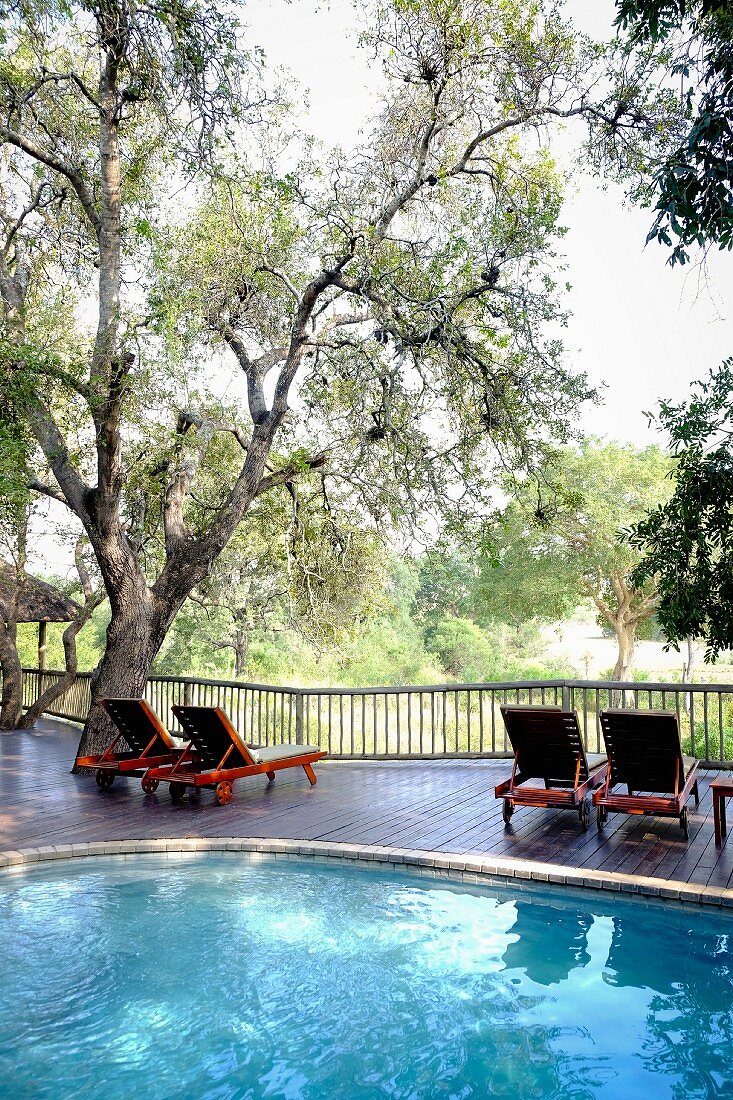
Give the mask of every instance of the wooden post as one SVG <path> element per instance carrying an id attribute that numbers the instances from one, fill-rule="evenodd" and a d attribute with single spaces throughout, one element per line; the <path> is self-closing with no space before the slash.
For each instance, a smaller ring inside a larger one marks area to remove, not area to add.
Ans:
<path id="1" fill-rule="evenodd" d="M 562 709 L 568 712 L 571 708 L 571 693 L 569 685 L 565 682 L 562 683 Z"/>
<path id="2" fill-rule="evenodd" d="M 296 696 L 296 703 L 295 744 L 304 744 L 304 732 L 303 728 L 304 722 L 304 712 L 303 697 L 301 693 L 297 691 Z"/>
<path id="3" fill-rule="evenodd" d="M 43 621 L 39 621 L 38 626 L 38 667 L 40 673 L 45 669 L 46 661 L 47 622 Z"/>

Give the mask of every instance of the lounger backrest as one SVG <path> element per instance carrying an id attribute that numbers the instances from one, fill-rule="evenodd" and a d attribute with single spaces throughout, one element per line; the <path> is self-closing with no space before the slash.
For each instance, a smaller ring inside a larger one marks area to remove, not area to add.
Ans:
<path id="1" fill-rule="evenodd" d="M 600 719 L 606 748 L 611 765 L 611 784 L 625 783 L 634 791 L 675 793 L 676 772 L 679 767 L 679 784 L 684 783 L 684 766 L 677 718 L 675 712 L 649 711 L 615 709 L 601 712 Z"/>
<path id="2" fill-rule="evenodd" d="M 148 747 L 147 756 L 153 756 L 172 752 L 176 746 L 155 713 L 144 699 L 120 698 L 101 699 L 101 703 L 133 752 L 141 755 Z"/>
<path id="3" fill-rule="evenodd" d="M 576 713 L 553 707 L 529 706 L 503 706 L 501 710 L 511 745 L 516 755 L 518 771 L 526 778 L 542 778 L 548 787 L 573 787 L 575 783 L 577 764 L 580 755 L 579 781 L 583 781 L 588 778 L 588 767 Z"/>
<path id="4" fill-rule="evenodd" d="M 254 763 L 252 756 L 221 708 L 215 707 L 184 705 L 175 705 L 171 708 L 179 721 L 186 736 L 192 743 L 197 755 L 199 763 L 203 770 L 212 770 L 218 767 L 228 750 L 232 749 L 224 764 L 225 768 L 246 767 Z"/>

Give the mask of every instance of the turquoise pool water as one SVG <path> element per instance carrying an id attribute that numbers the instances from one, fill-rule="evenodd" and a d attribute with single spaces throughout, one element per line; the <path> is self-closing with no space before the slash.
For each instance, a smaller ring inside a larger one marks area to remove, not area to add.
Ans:
<path id="1" fill-rule="evenodd" d="M 727 914 L 671 908 L 606 897 L 468 888 L 417 878 L 318 864 L 212 856 L 179 863 L 152 858 L 76 861 L 45 871 L 0 879 L 0 1096 L 19 1098 L 287 1098 L 291 1100 L 501 1097 L 576 1100 L 650 1100 L 733 1097 L 733 923 Z"/>

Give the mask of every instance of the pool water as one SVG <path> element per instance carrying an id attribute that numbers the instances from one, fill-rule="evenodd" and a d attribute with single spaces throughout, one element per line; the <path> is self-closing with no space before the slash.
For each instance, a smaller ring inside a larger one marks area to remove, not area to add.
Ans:
<path id="1" fill-rule="evenodd" d="M 295 1100 L 498 1097 L 580 1100 L 653 1100 L 733 1097 L 733 920 L 725 913 L 672 908 L 628 899 L 466 887 L 422 878 L 322 864 L 212 856 L 185 861 L 140 856 L 130 860 L 85 860 L 0 879 L 0 1096 L 18 1098 L 279 1098 Z"/>

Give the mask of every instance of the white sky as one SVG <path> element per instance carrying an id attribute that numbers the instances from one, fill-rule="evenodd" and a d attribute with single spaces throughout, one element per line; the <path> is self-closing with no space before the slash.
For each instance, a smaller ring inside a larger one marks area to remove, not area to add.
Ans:
<path id="1" fill-rule="evenodd" d="M 698 268 L 669 268 L 666 249 L 656 243 L 643 247 L 652 214 L 636 208 L 624 207 L 620 188 L 587 176 L 577 176 L 574 194 L 569 194 L 561 221 L 570 229 L 563 242 L 568 267 L 561 278 L 573 286 L 565 301 L 573 316 L 564 335 L 571 366 L 587 372 L 594 385 L 605 386 L 603 407 L 583 410 L 581 426 L 585 431 L 639 444 L 663 440 L 650 427 L 644 412 L 655 408 L 660 398 L 683 399 L 691 384 L 733 351 L 733 336 L 729 317 L 733 288 L 733 258 L 727 253 L 711 255 L 705 274 Z M 250 28 L 249 40 L 265 48 L 269 66 L 287 68 L 304 91 L 302 115 L 306 129 L 325 143 L 349 147 L 375 107 L 373 89 L 379 86 L 381 73 L 369 71 L 368 56 L 357 46 L 358 20 L 351 0 L 333 0 L 317 4 L 300 0 L 249 0 L 244 17 Z M 578 28 L 598 38 L 611 37 L 615 7 L 612 0 L 568 0 L 564 8 Z"/>

